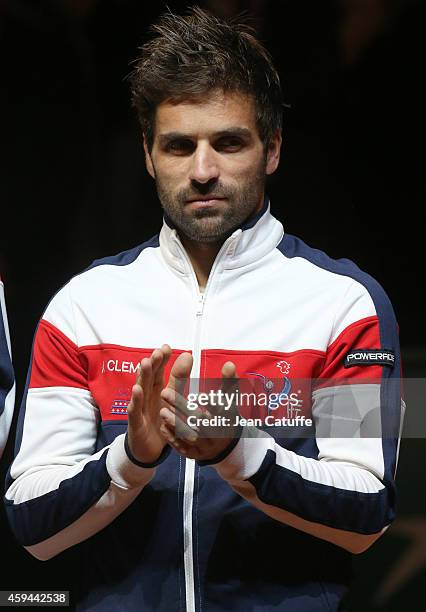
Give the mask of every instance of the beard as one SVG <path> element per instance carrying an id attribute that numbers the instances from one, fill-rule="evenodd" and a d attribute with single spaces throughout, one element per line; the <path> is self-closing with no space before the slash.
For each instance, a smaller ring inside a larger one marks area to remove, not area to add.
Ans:
<path id="1" fill-rule="evenodd" d="M 216 180 L 203 184 L 194 182 L 186 188 L 175 192 L 165 184 L 156 173 L 156 183 L 157 191 L 163 210 L 177 228 L 178 232 L 193 241 L 204 243 L 213 243 L 222 242 L 250 216 L 259 206 L 264 193 L 266 160 L 262 159 L 256 172 L 252 173 L 244 182 L 234 186 L 224 184 Z M 210 208 L 189 209 L 186 204 L 189 199 L 199 197 L 205 197 L 210 195 L 225 199 L 224 204 Z"/>

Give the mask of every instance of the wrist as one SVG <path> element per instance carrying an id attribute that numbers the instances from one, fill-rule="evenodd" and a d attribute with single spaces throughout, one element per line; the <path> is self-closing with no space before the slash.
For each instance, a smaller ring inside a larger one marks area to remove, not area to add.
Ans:
<path id="1" fill-rule="evenodd" d="M 163 461 L 168 455 L 171 449 L 167 444 L 164 445 L 160 453 L 151 454 L 149 453 L 136 457 L 131 448 L 130 448 L 128 432 L 126 432 L 124 442 L 124 446 L 126 454 L 129 460 L 136 465 L 140 467 L 149 468 L 154 467 Z"/>
<path id="2" fill-rule="evenodd" d="M 217 453 L 211 458 L 203 460 L 197 460 L 197 462 L 200 466 L 213 465 L 220 462 L 228 456 L 233 450 L 238 443 L 240 439 L 243 429 L 241 425 L 238 425 L 234 431 L 234 436 L 228 440 L 224 448 Z"/>

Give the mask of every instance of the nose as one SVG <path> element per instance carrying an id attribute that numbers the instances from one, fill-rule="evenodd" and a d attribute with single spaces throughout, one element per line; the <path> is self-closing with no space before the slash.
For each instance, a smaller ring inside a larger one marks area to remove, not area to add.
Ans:
<path id="1" fill-rule="evenodd" d="M 209 143 L 198 143 L 197 147 L 193 153 L 191 161 L 190 175 L 189 177 L 191 181 L 203 184 L 211 182 L 219 177 L 219 169 L 217 161 L 217 153 L 211 146 Z"/>

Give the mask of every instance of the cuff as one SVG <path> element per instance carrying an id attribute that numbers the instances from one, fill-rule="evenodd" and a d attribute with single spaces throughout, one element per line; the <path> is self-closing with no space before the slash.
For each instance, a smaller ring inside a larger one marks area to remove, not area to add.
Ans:
<path id="1" fill-rule="evenodd" d="M 125 434 L 121 434 L 115 438 L 109 448 L 106 462 L 106 466 L 113 482 L 118 486 L 125 489 L 130 489 L 136 487 L 143 487 L 151 480 L 155 473 L 155 465 L 160 462 L 159 459 L 153 464 L 143 464 L 139 465 L 129 458 L 125 448 Z"/>
<path id="2" fill-rule="evenodd" d="M 268 450 L 274 450 L 275 442 L 274 438 L 265 432 L 254 427 L 244 427 L 239 438 L 234 445 L 228 452 L 224 458 L 212 464 L 222 478 L 228 481 L 239 480 L 246 480 L 255 474 L 259 469 L 265 457 Z"/>
<path id="3" fill-rule="evenodd" d="M 235 435 L 232 439 L 230 443 L 226 448 L 213 458 L 206 460 L 197 460 L 197 464 L 200 466 L 212 465 L 220 462 L 226 458 L 232 451 L 238 443 L 240 439 L 243 429 L 242 425 L 239 425 Z"/>
<path id="4" fill-rule="evenodd" d="M 140 461 L 135 458 L 130 449 L 128 441 L 128 434 L 126 431 L 124 442 L 124 446 L 127 456 L 131 462 L 140 467 L 146 468 L 150 468 L 155 467 L 164 461 L 167 457 L 171 451 L 171 447 L 167 444 L 166 444 L 158 458 L 153 462 L 149 463 L 145 463 Z"/>

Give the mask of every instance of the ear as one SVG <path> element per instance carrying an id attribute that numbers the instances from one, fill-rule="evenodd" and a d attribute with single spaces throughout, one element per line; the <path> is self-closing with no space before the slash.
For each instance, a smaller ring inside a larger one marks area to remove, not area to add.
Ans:
<path id="1" fill-rule="evenodd" d="M 151 177 L 155 179 L 155 172 L 150 152 L 149 152 L 145 136 L 144 136 L 143 140 L 143 144 L 145 155 L 145 162 L 147 170 Z"/>
<path id="2" fill-rule="evenodd" d="M 282 140 L 281 130 L 277 129 L 273 136 L 272 136 L 268 145 L 266 165 L 266 174 L 269 175 L 275 171 L 278 166 L 280 158 L 280 152 Z"/>

